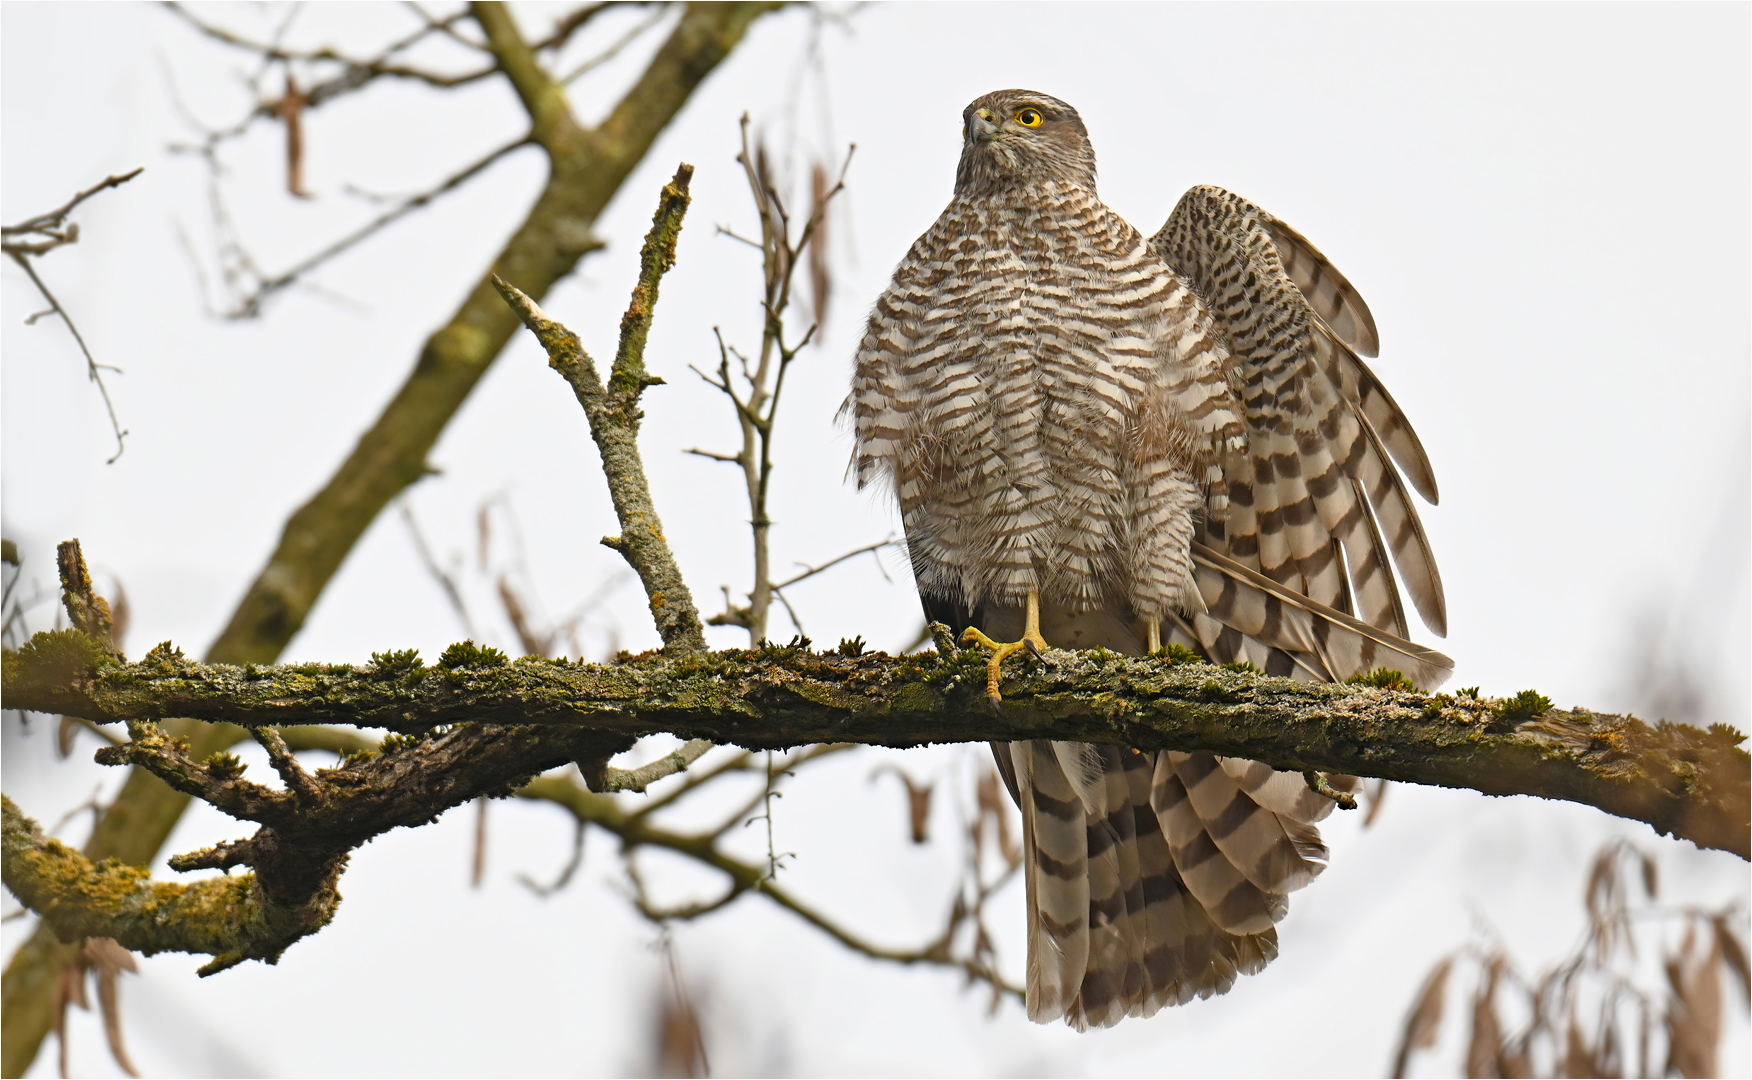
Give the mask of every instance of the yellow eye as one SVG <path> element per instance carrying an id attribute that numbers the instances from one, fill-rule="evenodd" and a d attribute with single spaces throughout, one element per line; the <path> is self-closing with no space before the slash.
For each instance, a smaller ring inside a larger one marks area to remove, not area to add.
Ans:
<path id="1" fill-rule="evenodd" d="M 1043 123 L 1043 115 L 1035 108 L 1025 108 L 1016 113 L 1014 117 L 1015 122 L 1026 128 L 1037 128 Z"/>

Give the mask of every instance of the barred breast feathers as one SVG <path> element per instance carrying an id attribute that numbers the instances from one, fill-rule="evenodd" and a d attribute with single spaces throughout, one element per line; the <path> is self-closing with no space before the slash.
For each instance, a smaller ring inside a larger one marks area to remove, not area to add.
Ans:
<path id="1" fill-rule="evenodd" d="M 1055 181 L 996 196 L 956 199 L 913 246 L 873 311 L 859 351 L 851 398 L 858 483 L 888 482 L 900 503 L 922 588 L 971 600 L 1018 601 L 1032 585 L 1060 603 L 1087 610 L 1118 594 L 1143 610 L 1164 613 L 1198 601 L 1186 556 L 1192 518 L 1222 486 L 1220 454 L 1241 435 L 1240 408 L 1229 385 L 1221 339 L 1197 295 L 1156 255 L 1144 238 L 1083 187 Z"/>

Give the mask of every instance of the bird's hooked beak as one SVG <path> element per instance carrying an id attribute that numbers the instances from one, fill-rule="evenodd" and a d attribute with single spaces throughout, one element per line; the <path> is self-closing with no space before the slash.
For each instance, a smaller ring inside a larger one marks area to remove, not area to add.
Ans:
<path id="1" fill-rule="evenodd" d="M 971 145 L 978 141 L 990 141 L 997 136 L 998 126 L 993 120 L 990 110 L 982 108 L 968 114 L 964 131 L 964 145 Z"/>

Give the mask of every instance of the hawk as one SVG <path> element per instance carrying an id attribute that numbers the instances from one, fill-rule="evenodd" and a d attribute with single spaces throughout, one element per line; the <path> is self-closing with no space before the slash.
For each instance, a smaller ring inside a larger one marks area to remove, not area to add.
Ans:
<path id="1" fill-rule="evenodd" d="M 1377 355 L 1377 328 L 1357 291 L 1303 236 L 1248 200 L 1211 185 L 1189 190 L 1156 235 L 1146 238 L 1099 200 L 1093 149 L 1077 110 L 1045 93 L 1003 89 L 967 106 L 953 200 L 907 254 L 874 307 L 857 354 L 850 398 L 857 484 L 888 486 L 897 498 L 924 612 L 989 650 L 988 692 L 997 704 L 1001 661 L 1020 648 L 1103 648 L 1137 656 L 1176 644 L 1218 663 L 1248 662 L 1271 674 L 1332 682 L 1385 666 L 1431 688 L 1452 669 L 1446 656 L 1411 643 L 1390 558 L 1425 625 L 1446 632 L 1442 584 L 1406 485 L 1434 504 L 1438 490 L 1425 453 L 1401 410 L 1360 357 Z M 1328 852 L 1314 826 L 1334 805 L 1296 774 L 1215 756 L 1034 740 L 992 747 L 1022 817 L 1028 914 L 1027 1013 L 1033 1021 L 1102 1026 L 1226 990 L 1273 959 L 1288 896 L 1323 870 Z"/>

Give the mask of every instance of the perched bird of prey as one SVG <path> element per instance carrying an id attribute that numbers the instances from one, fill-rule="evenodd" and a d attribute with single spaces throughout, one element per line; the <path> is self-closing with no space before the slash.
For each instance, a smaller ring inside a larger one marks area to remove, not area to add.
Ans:
<path id="1" fill-rule="evenodd" d="M 1426 626 L 1445 632 L 1443 589 L 1405 482 L 1433 504 L 1437 488 L 1424 451 L 1402 412 L 1359 356 L 1377 354 L 1376 325 L 1358 293 L 1301 234 L 1239 196 L 1208 185 L 1188 191 L 1157 234 L 1147 239 L 1098 199 L 1094 153 L 1078 111 L 1045 93 L 1003 89 L 968 105 L 953 201 L 910 250 L 876 304 L 859 348 L 850 398 L 857 482 L 893 488 L 926 614 L 990 650 L 988 693 L 999 699 L 1000 661 L 1022 647 L 1104 648 L 1138 656 L 1175 643 L 1218 663 L 1250 662 L 1268 673 L 1330 681 L 1391 667 L 1427 689 L 1449 673 L 1447 657 L 1411 643 L 1389 555 Z M 1032 1020 L 1097 1026 L 1220 992 L 1272 960 L 1287 896 L 1324 869 L 1327 851 L 1314 826 L 1334 805 L 1296 774 L 1205 753 L 1149 752 L 1037 740 L 992 747 L 1023 818 L 1028 919 L 1027 1011 Z"/>

